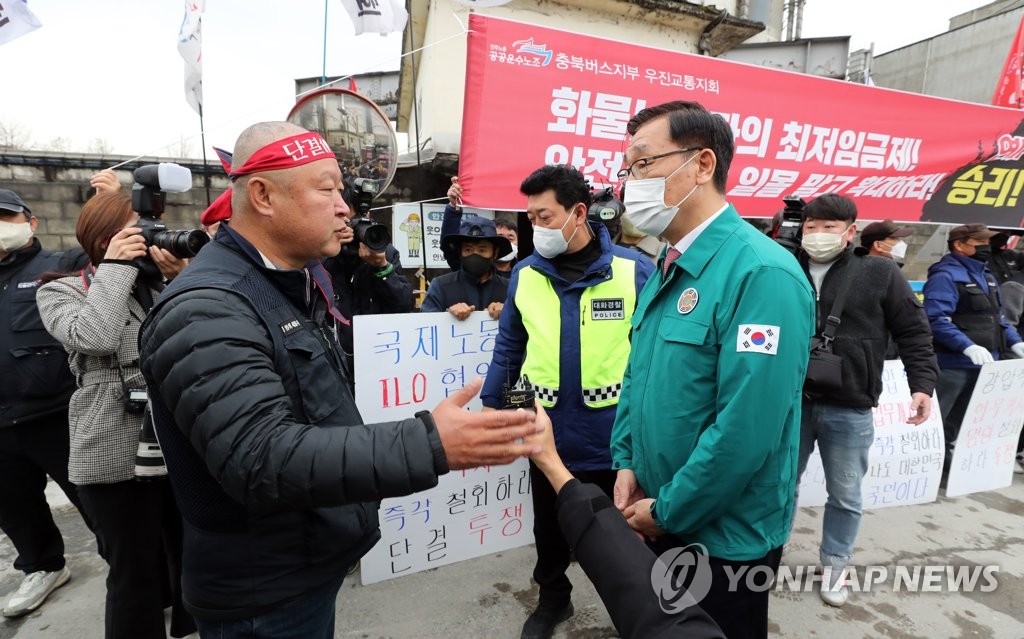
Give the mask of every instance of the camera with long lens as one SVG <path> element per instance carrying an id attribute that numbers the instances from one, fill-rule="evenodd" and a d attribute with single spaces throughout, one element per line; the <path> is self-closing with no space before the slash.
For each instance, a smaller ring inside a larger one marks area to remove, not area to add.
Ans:
<path id="1" fill-rule="evenodd" d="M 379 187 L 378 180 L 367 178 L 356 178 L 350 190 L 350 203 L 354 211 L 353 217 L 348 221 L 348 225 L 353 229 L 356 241 L 344 248 L 358 253 L 358 243 L 363 243 L 372 251 L 378 253 L 384 252 L 391 241 L 390 234 L 386 226 L 372 221 L 368 215 L 372 201 L 378 193 Z"/>
<path id="2" fill-rule="evenodd" d="M 806 204 L 798 195 L 783 196 L 784 208 L 775 215 L 770 233 L 771 237 L 779 244 L 788 250 L 794 255 L 798 254 L 801 249 L 801 245 L 803 222 L 803 214 Z"/>
<path id="3" fill-rule="evenodd" d="M 161 219 L 165 206 L 167 192 L 186 192 L 193 186 L 191 172 L 188 168 L 172 163 L 162 163 L 157 165 L 146 165 L 135 169 L 132 191 L 132 208 L 140 217 L 136 225 L 141 231 L 147 247 L 156 246 L 166 250 L 179 259 L 194 257 L 209 240 L 209 236 L 202 230 L 169 230 Z M 159 271 L 147 255 L 136 262 L 143 274 L 150 276 L 159 276 Z"/>

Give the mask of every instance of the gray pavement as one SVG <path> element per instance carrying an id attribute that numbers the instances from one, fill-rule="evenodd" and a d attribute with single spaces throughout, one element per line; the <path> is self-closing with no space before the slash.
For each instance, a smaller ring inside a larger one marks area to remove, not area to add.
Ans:
<path id="1" fill-rule="evenodd" d="M 998 585 L 993 592 L 892 592 L 892 580 L 879 589 L 853 595 L 844 609 L 825 606 L 815 592 L 773 592 L 770 611 L 772 636 L 796 639 L 821 636 L 830 639 L 893 638 L 1024 638 L 1024 476 L 1015 476 L 1014 485 L 1002 490 L 939 501 L 933 504 L 869 511 L 864 515 L 855 564 L 887 566 L 891 575 L 895 565 L 999 566 Z M 366 639 L 389 638 L 517 638 L 523 621 L 536 602 L 537 592 L 529 580 L 534 549 L 530 546 L 365 587 L 352 577 L 338 597 L 337 637 Z M 66 537 L 71 581 L 53 594 L 43 607 L 23 619 L 0 621 L 0 638 L 102 638 L 105 564 L 95 553 L 95 543 L 79 517 L 68 505 L 55 507 L 59 524 Z M 609 617 L 578 565 L 570 568 L 577 615 L 561 626 L 555 636 L 565 639 L 597 639 L 616 636 Z M 782 563 L 793 566 L 815 564 L 822 509 L 802 509 Z M 21 576 L 10 567 L 15 553 L 7 538 L 0 539 L 0 597 L 15 588 Z"/>

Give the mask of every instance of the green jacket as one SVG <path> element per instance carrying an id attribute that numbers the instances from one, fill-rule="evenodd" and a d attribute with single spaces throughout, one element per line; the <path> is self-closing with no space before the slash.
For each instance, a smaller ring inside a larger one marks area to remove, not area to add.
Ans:
<path id="1" fill-rule="evenodd" d="M 814 327 L 814 295 L 795 257 L 741 219 L 730 204 L 704 231 L 662 278 L 661 264 L 642 291 L 633 319 L 632 347 L 612 436 L 613 468 L 633 470 L 647 496 L 656 498 L 655 521 L 663 529 L 690 543 L 702 543 L 712 556 L 739 561 L 758 559 L 787 540 L 794 501 L 799 443 L 801 394 Z"/>

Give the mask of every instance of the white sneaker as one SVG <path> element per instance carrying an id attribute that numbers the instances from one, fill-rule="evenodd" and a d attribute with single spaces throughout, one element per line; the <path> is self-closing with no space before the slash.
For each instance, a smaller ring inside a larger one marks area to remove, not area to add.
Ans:
<path id="1" fill-rule="evenodd" d="M 830 588 L 822 583 L 822 587 L 819 592 L 821 599 L 827 604 L 836 607 L 842 607 L 847 601 L 849 594 L 849 588 L 844 585 L 838 588 Z"/>
<path id="2" fill-rule="evenodd" d="M 41 606 L 51 592 L 63 585 L 70 579 L 70 573 L 67 567 L 59 571 L 49 572 L 41 571 L 28 574 L 17 589 L 10 597 L 2 612 L 4 617 L 18 617 L 29 613 Z"/>
<path id="3" fill-rule="evenodd" d="M 827 604 L 836 607 L 841 607 L 846 603 L 849 596 L 849 589 L 845 584 L 845 579 L 839 584 L 839 578 L 845 577 L 845 572 L 841 571 L 839 575 L 833 580 L 829 571 L 823 571 L 823 575 L 819 592 L 821 599 Z"/>
<path id="4" fill-rule="evenodd" d="M 1024 474 L 1024 465 L 1023 467 L 1020 461 L 1015 461 L 1014 464 L 1014 473 L 1017 474 Z"/>

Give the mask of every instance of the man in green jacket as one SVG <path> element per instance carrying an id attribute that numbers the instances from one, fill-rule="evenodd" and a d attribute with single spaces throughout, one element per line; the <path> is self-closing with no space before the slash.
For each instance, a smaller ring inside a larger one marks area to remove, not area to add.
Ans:
<path id="1" fill-rule="evenodd" d="M 814 323 L 814 295 L 794 256 L 742 220 L 724 197 L 729 166 L 734 152 L 733 135 L 726 121 L 693 102 L 673 102 L 640 111 L 626 126 L 631 136 L 623 172 L 627 215 L 642 232 L 665 239 L 669 246 L 640 296 L 633 318 L 632 347 L 612 436 L 613 467 L 618 470 L 614 500 L 633 528 L 651 539 L 650 545 L 672 565 L 692 565 L 689 591 L 731 639 L 767 636 L 769 583 L 778 566 L 794 506 L 802 390 Z"/>

